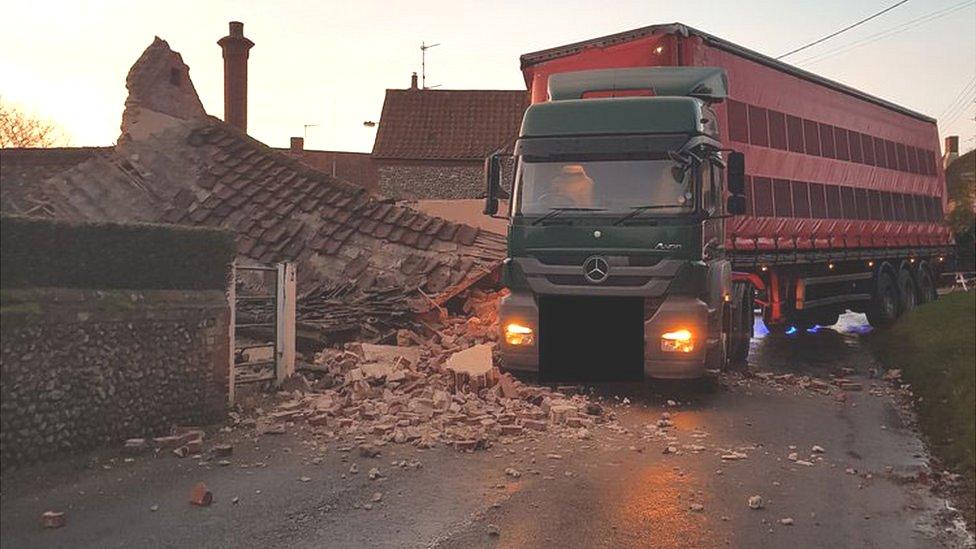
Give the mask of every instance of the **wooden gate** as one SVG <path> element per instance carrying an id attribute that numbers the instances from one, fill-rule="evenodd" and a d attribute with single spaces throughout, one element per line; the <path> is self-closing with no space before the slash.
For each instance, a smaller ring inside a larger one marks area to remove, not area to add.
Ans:
<path id="1" fill-rule="evenodd" d="M 296 271 L 294 263 L 279 263 L 271 265 L 247 265 L 235 264 L 233 268 L 230 301 L 233 305 L 231 315 L 230 329 L 232 341 L 229 376 L 229 404 L 234 405 L 236 387 L 244 384 L 263 383 L 276 386 L 295 372 Z"/>

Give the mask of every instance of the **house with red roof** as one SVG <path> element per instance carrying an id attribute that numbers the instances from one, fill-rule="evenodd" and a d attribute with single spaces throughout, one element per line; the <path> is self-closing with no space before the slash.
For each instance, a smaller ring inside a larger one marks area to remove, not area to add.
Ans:
<path id="1" fill-rule="evenodd" d="M 529 93 L 523 90 L 452 90 L 419 88 L 414 73 L 409 89 L 387 89 L 371 158 L 378 173 L 378 189 L 380 194 L 396 199 L 475 199 L 484 195 L 483 161 L 491 152 L 511 146 L 517 137 L 523 114 L 529 103 Z"/>

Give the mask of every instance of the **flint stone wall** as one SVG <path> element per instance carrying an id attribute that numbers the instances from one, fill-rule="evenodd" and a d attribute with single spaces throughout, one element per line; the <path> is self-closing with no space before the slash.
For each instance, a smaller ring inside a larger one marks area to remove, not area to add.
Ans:
<path id="1" fill-rule="evenodd" d="M 225 294 L 217 290 L 176 291 L 172 290 L 133 291 L 129 290 L 21 289 L 3 290 L 0 310 L 2 341 L 0 361 L 0 459 L 4 468 L 107 444 L 117 445 L 127 438 L 166 434 L 173 425 L 201 425 L 222 419 L 226 408 L 230 337 L 228 331 L 230 312 Z"/>
<path id="2" fill-rule="evenodd" d="M 478 160 L 455 164 L 425 163 L 421 161 L 398 163 L 394 161 L 379 161 L 378 173 L 379 179 L 379 192 L 384 196 L 400 200 L 409 199 L 466 199 L 483 198 L 486 192 L 483 160 Z M 515 169 L 515 161 L 510 157 L 502 157 L 501 185 L 506 191 L 510 191 Z"/>
<path id="3" fill-rule="evenodd" d="M 470 165 L 386 165 L 379 167 L 379 190 L 382 195 L 399 199 L 457 199 L 476 198 L 484 196 L 484 182 L 483 167 L 477 163 Z"/>

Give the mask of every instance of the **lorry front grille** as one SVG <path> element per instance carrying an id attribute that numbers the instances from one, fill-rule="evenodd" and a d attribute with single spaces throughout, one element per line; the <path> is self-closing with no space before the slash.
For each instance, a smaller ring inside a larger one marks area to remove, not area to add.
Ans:
<path id="1" fill-rule="evenodd" d="M 542 263 L 548 265 L 582 265 L 585 260 L 594 255 L 602 255 L 591 251 L 586 252 L 554 251 L 549 251 L 543 252 L 535 251 L 530 254 Z M 634 253 L 627 254 L 613 253 L 607 253 L 606 257 L 624 257 L 628 266 L 655 266 L 663 257 L 658 254 Z"/>
<path id="2" fill-rule="evenodd" d="M 551 283 L 556 285 L 560 285 L 616 287 L 638 287 L 647 284 L 652 278 L 648 276 L 629 276 L 619 275 L 615 276 L 611 275 L 603 282 L 597 285 L 590 282 L 582 275 L 546 275 L 546 279 Z"/>

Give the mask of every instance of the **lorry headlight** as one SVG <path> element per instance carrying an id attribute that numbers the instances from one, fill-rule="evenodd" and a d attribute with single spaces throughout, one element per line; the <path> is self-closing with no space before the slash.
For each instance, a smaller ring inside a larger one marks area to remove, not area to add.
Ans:
<path id="1" fill-rule="evenodd" d="M 694 340 L 692 332 L 686 329 L 679 329 L 674 331 L 663 333 L 661 337 L 661 350 L 667 352 L 674 352 L 689 353 L 694 350 Z"/>
<path id="2" fill-rule="evenodd" d="M 534 342 L 534 333 L 531 328 L 513 322 L 505 325 L 504 332 L 505 340 L 507 344 L 515 346 L 523 346 L 532 345 Z"/>

